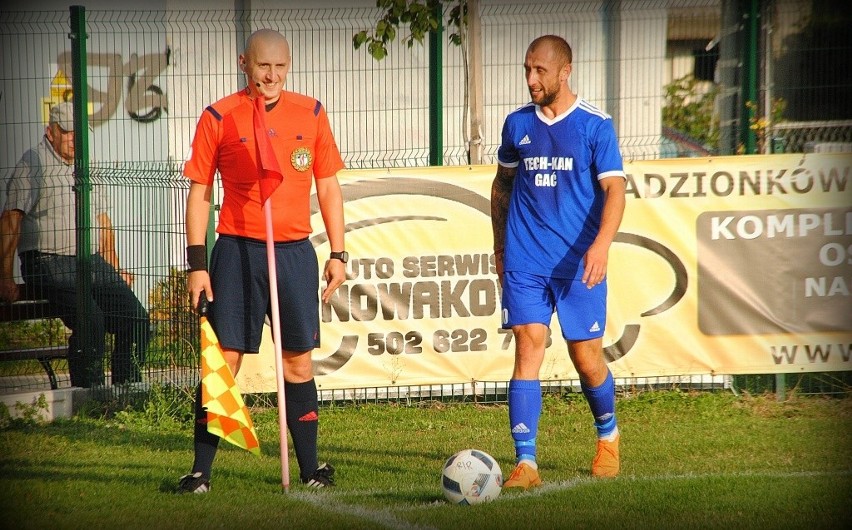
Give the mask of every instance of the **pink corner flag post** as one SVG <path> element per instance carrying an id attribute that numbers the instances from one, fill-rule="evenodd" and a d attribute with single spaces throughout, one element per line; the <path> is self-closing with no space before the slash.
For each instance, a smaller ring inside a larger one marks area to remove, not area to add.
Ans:
<path id="1" fill-rule="evenodd" d="M 273 231 L 271 195 L 284 178 L 269 139 L 264 117 L 266 112 L 265 99 L 261 96 L 257 96 L 254 101 L 253 123 L 258 153 L 259 182 L 261 199 L 265 218 L 267 259 L 269 280 L 271 315 L 271 321 L 275 358 L 278 405 L 281 463 L 282 471 L 282 485 L 285 491 L 289 491 L 290 485 L 287 424 L 286 419 L 283 361 L 281 355 L 282 350 L 276 265 Z"/>
<path id="2" fill-rule="evenodd" d="M 263 206 L 266 222 L 266 242 L 270 295 L 272 331 L 275 356 L 280 442 L 280 446 L 282 473 L 282 485 L 285 491 L 289 491 L 290 480 L 289 475 L 289 459 L 287 426 L 286 419 L 283 362 L 281 354 L 281 337 L 276 267 L 272 230 L 271 199 L 267 198 Z"/>

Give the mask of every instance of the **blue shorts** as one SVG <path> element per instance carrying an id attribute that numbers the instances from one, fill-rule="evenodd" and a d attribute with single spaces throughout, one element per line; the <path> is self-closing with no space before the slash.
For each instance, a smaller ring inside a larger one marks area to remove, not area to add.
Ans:
<path id="1" fill-rule="evenodd" d="M 502 284 L 502 327 L 509 330 L 512 326 L 534 323 L 540 323 L 549 327 L 555 309 L 563 336 L 567 340 L 576 341 L 597 338 L 603 336 L 606 320 L 606 308 L 607 286 L 606 280 L 591 289 L 578 280 L 544 277 L 516 271 L 504 273 Z"/>
<path id="2" fill-rule="evenodd" d="M 265 242 L 241 237 L 219 235 L 212 251 L 210 273 L 214 301 L 209 307 L 209 320 L 223 348 L 249 353 L 257 353 L 260 347 L 265 316 L 271 316 L 268 268 Z M 308 239 L 275 244 L 275 251 L 282 346 L 284 350 L 302 352 L 319 347 L 319 272 L 316 252 Z"/>

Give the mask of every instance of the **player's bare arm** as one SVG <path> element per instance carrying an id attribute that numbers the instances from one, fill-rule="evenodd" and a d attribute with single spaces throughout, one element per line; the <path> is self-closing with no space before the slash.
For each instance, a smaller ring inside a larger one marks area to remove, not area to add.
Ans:
<path id="1" fill-rule="evenodd" d="M 318 202 L 328 238 L 331 252 L 345 251 L 344 233 L 345 229 L 344 222 L 342 191 L 336 176 L 316 180 L 316 185 Z M 322 293 L 322 300 L 327 303 L 334 292 L 345 280 L 346 276 L 344 263 L 337 259 L 328 259 L 322 275 L 327 284 Z"/>
<path id="2" fill-rule="evenodd" d="M 495 261 L 498 277 L 502 283 L 502 273 L 503 271 L 502 262 L 505 239 L 506 224 L 511 193 L 513 188 L 513 184 L 516 173 L 516 168 L 512 167 L 506 167 L 498 164 L 496 175 L 492 184 L 491 195 L 491 217 L 494 243 Z"/>
<path id="3" fill-rule="evenodd" d="M 205 245 L 208 220 L 210 210 L 212 190 L 212 185 L 191 182 L 187 200 L 186 217 L 185 221 L 187 238 L 187 246 L 200 245 Z M 206 295 L 208 301 L 213 302 L 213 294 L 209 275 L 206 270 L 199 270 L 188 273 L 187 287 L 189 296 L 193 307 L 197 306 L 202 290 Z"/>
<path id="4" fill-rule="evenodd" d="M 590 288 L 602 282 L 606 277 L 608 261 L 608 251 L 618 231 L 623 215 L 626 202 L 625 193 L 626 186 L 624 178 L 617 176 L 600 179 L 600 184 L 604 192 L 605 196 L 599 233 L 587 251 L 584 260 L 585 270 L 582 281 Z"/>
<path id="5" fill-rule="evenodd" d="M 99 228 L 99 240 L 98 251 L 105 261 L 111 265 L 121 276 L 128 285 L 132 286 L 135 277 L 131 272 L 120 269 L 118 254 L 116 249 L 115 232 L 112 222 L 108 214 L 101 212 L 97 217 Z"/>
<path id="6" fill-rule="evenodd" d="M 21 210 L 14 209 L 4 211 L 0 217 L 0 262 L 0 300 L 15 302 L 19 296 L 18 288 L 13 277 L 14 260 L 20 235 L 20 226 L 24 216 Z"/>

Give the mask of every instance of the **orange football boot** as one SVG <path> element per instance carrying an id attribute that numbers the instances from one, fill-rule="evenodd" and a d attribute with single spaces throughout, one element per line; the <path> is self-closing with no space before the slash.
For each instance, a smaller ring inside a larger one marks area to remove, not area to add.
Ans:
<path id="1" fill-rule="evenodd" d="M 503 484 L 503 489 L 516 488 L 523 490 L 527 490 L 541 485 L 542 481 L 537 470 L 524 462 L 520 462 L 514 469 L 509 477 Z"/>
<path id="2" fill-rule="evenodd" d="M 619 447 L 620 435 L 619 433 L 612 442 L 598 439 L 596 454 L 593 460 L 591 471 L 592 475 L 596 477 L 615 477 L 619 474 L 620 466 Z"/>

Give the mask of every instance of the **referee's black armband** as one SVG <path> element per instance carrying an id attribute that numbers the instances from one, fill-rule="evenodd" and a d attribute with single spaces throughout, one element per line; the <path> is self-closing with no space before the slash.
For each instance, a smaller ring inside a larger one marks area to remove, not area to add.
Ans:
<path id="1" fill-rule="evenodd" d="M 207 271 L 207 254 L 205 245 L 190 245 L 186 247 L 187 261 L 189 267 L 187 272 Z"/>

